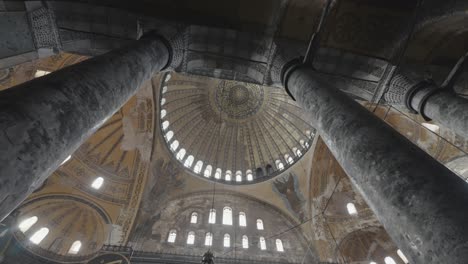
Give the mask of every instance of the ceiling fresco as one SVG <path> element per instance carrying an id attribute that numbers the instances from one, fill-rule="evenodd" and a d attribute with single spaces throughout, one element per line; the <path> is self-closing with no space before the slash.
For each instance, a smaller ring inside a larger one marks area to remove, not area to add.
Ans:
<path id="1" fill-rule="evenodd" d="M 95 255 L 103 244 L 128 245 L 140 250 L 168 253 L 180 252 L 199 255 L 206 249 L 199 238 L 211 228 L 206 225 L 208 211 L 212 206 L 220 212 L 224 206 L 231 206 L 236 214 L 243 209 L 247 215 L 249 229 L 257 216 L 265 219 L 266 233 L 250 230 L 254 236 L 250 251 L 231 251 L 218 248 L 220 253 L 232 257 L 285 258 L 273 251 L 273 239 L 268 240 L 269 253 L 258 253 L 258 237 L 263 234 L 273 237 L 281 236 L 288 254 L 314 260 L 344 263 L 377 261 L 381 264 L 385 255 L 399 261 L 394 243 L 321 139 L 306 122 L 307 118 L 281 89 L 225 80 L 167 72 L 155 76 L 71 156 L 17 211 L 18 223 L 33 215 L 39 219 L 28 232 L 15 232 L 15 237 L 26 249 L 34 254 L 57 260 L 73 260 L 67 251 L 76 239 L 84 242 L 78 258 L 84 259 Z M 150 16 L 195 23 L 188 29 L 190 36 L 181 41 L 188 50 L 182 69 L 200 75 L 221 65 L 219 55 L 238 56 L 235 64 L 225 63 L 226 71 L 241 79 L 233 68 L 245 70 L 247 79 L 262 82 L 270 77 L 265 74 L 271 68 L 275 37 L 306 44 L 318 22 L 325 0 L 283 0 L 201 1 L 138 1 L 79 0 L 83 3 L 100 3 L 106 6 L 122 8 Z M 416 29 L 404 55 L 398 52 L 412 26 L 415 2 L 405 1 L 336 0 L 325 25 L 321 43 L 330 53 L 321 67 L 335 74 L 342 63 L 335 55 L 336 66 L 325 63 L 331 60 L 336 49 L 387 60 L 399 55 L 402 62 L 443 65 L 445 72 L 467 47 L 466 18 L 458 15 L 426 22 Z M 362 103 L 371 111 L 424 150 L 466 179 L 466 162 L 468 155 L 468 141 L 443 127 L 434 128 L 433 124 L 398 108 Z M 38 71 L 52 72 L 87 59 L 86 56 L 62 53 L 51 57 L 0 70 L 0 91 L 34 78 Z M 110 9 L 96 7 L 94 16 L 83 11 L 77 2 L 71 13 L 58 12 L 63 30 L 82 29 L 90 17 L 96 31 L 128 29 L 133 33 L 135 24 L 124 25 L 131 18 L 111 19 Z M 239 248 L 240 238 L 248 229 L 218 225 L 212 230 L 218 243 L 224 232 L 231 234 Z M 249 184 L 226 184 L 225 175 L 228 169 L 232 174 L 231 183 L 236 183 L 236 171 L 242 172 L 241 183 L 246 183 L 249 169 L 254 177 L 260 167 L 266 176 Z M 44 225 L 52 231 L 38 247 L 28 242 L 28 237 Z M 177 151 L 182 148 L 195 157 L 189 170 L 171 147 L 175 139 L 179 140 Z M 196 231 L 198 247 L 189 248 L 184 244 L 188 231 Z M 169 245 L 166 240 L 171 228 L 178 229 L 177 245 Z M 199 212 L 201 222 L 196 225 L 187 224 L 190 213 Z M 97 190 L 91 185 L 98 176 L 104 179 L 102 187 Z M 352 216 L 346 208 L 352 202 L 357 212 Z M 222 171 L 222 178 L 215 180 L 214 174 L 218 166 Z M 213 166 L 210 177 L 203 176 L 209 163 Z M 58 10 L 71 8 L 58 2 L 53 4 Z M 468 87 L 465 80 L 457 92 L 464 93 Z M 204 161 L 202 167 L 195 173 L 195 167 L 198 160 Z M 302 46 L 292 49 L 295 55 L 302 54 Z M 168 131 L 163 128 L 163 121 L 170 121 Z M 383 73 L 381 66 L 368 71 Z M 374 91 L 370 88 L 366 98 L 374 97 Z M 169 130 L 174 132 L 173 140 L 166 137 Z M 380 81 L 380 74 L 376 80 L 366 81 L 366 85 Z M 82 24 L 69 23 L 73 19 L 81 20 Z M 237 35 L 228 30 L 244 30 Z M 259 65 L 242 67 L 251 64 L 252 60 Z M 203 25 L 217 28 L 205 29 Z"/>
<path id="2" fill-rule="evenodd" d="M 164 88 L 165 75 L 157 75 L 122 108 L 114 115 L 60 168 L 48 179 L 47 183 L 33 194 L 19 211 L 20 220 L 34 214 L 41 218 L 36 228 L 42 225 L 56 227 L 42 247 L 27 245 L 28 249 L 38 254 L 62 258 L 74 237 L 80 237 L 84 243 L 82 256 L 93 254 L 104 244 L 123 244 L 132 241 L 132 246 L 143 247 L 148 243 L 157 243 L 160 250 L 169 250 L 164 245 L 165 235 L 138 238 L 144 229 L 156 224 L 168 227 L 169 223 L 157 218 L 166 210 L 171 209 L 173 201 L 189 202 L 192 195 L 212 197 L 213 192 L 219 200 L 215 199 L 221 208 L 224 195 L 236 195 L 259 202 L 257 206 L 273 208 L 301 230 L 306 249 L 323 260 L 362 259 L 362 251 L 351 249 L 349 242 L 355 236 L 364 236 L 363 241 L 371 241 L 376 234 L 381 237 L 385 236 L 377 219 L 360 196 L 353 188 L 349 180 L 319 137 L 310 142 L 310 150 L 305 150 L 302 158 L 274 178 L 250 185 L 233 186 L 209 181 L 204 177 L 199 177 L 175 159 L 159 126 L 161 106 L 153 103 Z M 468 143 L 464 140 L 442 127 L 435 132 L 421 125 L 425 121 L 397 109 L 381 106 L 365 105 L 388 123 L 439 160 L 459 170 L 457 161 L 466 157 Z M 61 54 L 55 57 L 18 66 L 4 73 L 2 89 L 32 79 L 37 70 L 53 71 L 85 59 L 85 57 L 68 54 Z M 257 104 L 246 99 L 244 88 L 238 90 L 234 84 L 205 106 L 216 114 L 224 109 L 216 104 L 216 98 L 230 97 L 226 117 L 229 122 L 244 122 L 253 116 L 249 112 L 243 117 L 228 114 L 238 103 Z M 380 256 L 394 249 L 394 244 L 388 239 L 374 247 L 373 255 Z M 184 87 L 186 77 L 174 75 L 169 85 Z M 92 189 L 91 184 L 96 177 L 104 177 L 104 185 L 98 190 Z M 353 202 L 358 212 L 357 216 L 350 216 L 346 209 L 347 202 Z M 23 242 L 27 234 L 17 233 L 17 239 Z M 246 214 L 255 215 L 253 206 Z M 190 206 L 184 209 L 183 215 L 190 211 Z M 235 113 L 242 113 L 242 109 L 236 109 Z M 198 89 L 203 89 L 204 85 L 197 85 Z M 208 80 L 201 77 L 201 82 Z"/>
<path id="3" fill-rule="evenodd" d="M 168 147 L 177 161 L 196 175 L 225 184 L 249 184 L 266 180 L 279 174 L 299 160 L 308 150 L 312 144 L 315 129 L 306 122 L 307 118 L 298 105 L 281 89 L 239 82 L 167 73 L 163 78 L 159 95 L 160 113 L 160 125 Z"/>
<path id="4" fill-rule="evenodd" d="M 21 212 L 18 217 L 18 223 L 32 216 L 36 216 L 38 220 L 29 230 L 23 233 L 17 231 L 16 236 L 21 240 L 26 240 L 28 235 L 29 236 L 43 227 L 47 227 L 50 230 L 46 238 L 40 244 L 39 254 L 44 250 L 49 250 L 60 255 L 66 255 L 73 242 L 79 240 L 85 242 L 85 246 L 79 251 L 80 255 L 86 255 L 94 253 L 106 242 L 107 234 L 110 227 L 111 219 L 103 209 L 92 203 L 78 196 L 51 194 L 37 197 L 33 199 L 29 200 L 18 209 Z M 37 247 L 31 245 L 30 249 L 34 251 Z"/>

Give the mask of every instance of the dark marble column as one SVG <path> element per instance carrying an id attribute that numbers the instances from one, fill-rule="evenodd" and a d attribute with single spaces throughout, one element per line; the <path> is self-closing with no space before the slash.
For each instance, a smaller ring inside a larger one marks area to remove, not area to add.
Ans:
<path id="1" fill-rule="evenodd" d="M 460 135 L 468 139 L 468 99 L 463 98 L 450 91 L 439 91 L 427 98 L 422 111 L 424 115 Z M 416 97 L 414 97 L 413 104 L 417 103 Z"/>
<path id="2" fill-rule="evenodd" d="M 402 72 L 395 75 L 392 79 L 388 91 L 385 95 L 385 100 L 392 105 L 400 105 L 405 106 L 410 112 L 418 113 L 428 120 L 433 120 L 437 123 L 441 124 L 456 133 L 468 139 L 468 99 L 463 98 L 455 94 L 452 90 L 447 88 L 443 89 L 437 86 L 434 82 L 426 80 L 413 73 Z"/>
<path id="3" fill-rule="evenodd" d="M 4 218 L 15 208 L 57 168 L 66 157 L 72 153 L 129 99 L 143 83 L 170 63 L 170 48 L 163 39 L 156 36 L 148 36 L 123 49 L 114 51 L 66 68 L 15 87 L 0 92 L 0 219 Z"/>
<path id="4" fill-rule="evenodd" d="M 312 69 L 302 66 L 294 67 L 285 72 L 284 81 L 288 90 L 310 116 L 310 122 L 316 129 L 361 194 L 399 247 L 413 263 L 426 264 L 435 264 L 446 263 L 457 264 L 468 263 L 468 184 L 449 170 L 356 102 L 320 78 Z"/>

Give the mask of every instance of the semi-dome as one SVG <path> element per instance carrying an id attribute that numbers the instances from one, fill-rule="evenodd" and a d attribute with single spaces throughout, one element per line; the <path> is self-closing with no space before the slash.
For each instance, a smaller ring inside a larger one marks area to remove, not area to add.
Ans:
<path id="1" fill-rule="evenodd" d="M 106 241 L 108 237 L 107 230 L 110 225 L 110 218 L 104 210 L 96 205 L 92 201 L 76 196 L 57 194 L 53 194 L 32 199 L 23 204 L 19 209 L 17 228 L 15 235 L 20 242 L 30 250 L 36 254 L 59 261 L 72 262 L 78 257 L 91 255 L 97 252 Z"/>
<path id="2" fill-rule="evenodd" d="M 160 109 L 160 125 L 167 146 L 177 160 L 194 174 L 204 178 L 230 184 L 247 184 L 266 180 L 282 172 L 301 158 L 310 146 L 314 135 L 314 129 L 306 122 L 307 118 L 301 109 L 282 89 L 232 81 L 182 75 L 173 73 L 166 73 L 162 79 L 159 102 Z"/>

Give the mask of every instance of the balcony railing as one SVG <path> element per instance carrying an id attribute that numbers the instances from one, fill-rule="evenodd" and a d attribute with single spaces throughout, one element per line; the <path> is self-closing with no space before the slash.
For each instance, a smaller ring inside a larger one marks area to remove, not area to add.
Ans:
<path id="1" fill-rule="evenodd" d="M 131 264 L 144 264 L 148 263 L 157 264 L 200 264 L 201 259 L 201 255 L 193 255 L 170 253 L 147 252 L 141 251 L 133 251 L 131 247 L 114 246 L 110 245 L 104 245 L 101 250 L 101 252 L 112 252 L 121 254 L 131 258 Z M 265 260 L 259 260 L 258 258 L 254 258 L 242 256 L 242 259 L 215 257 L 215 263 L 218 264 L 285 264 L 285 261 Z M 338 263 L 320 262 L 318 263 L 309 263 L 312 264 L 336 264 Z M 300 262 L 289 261 L 286 263 L 295 264 L 299 264 Z"/>

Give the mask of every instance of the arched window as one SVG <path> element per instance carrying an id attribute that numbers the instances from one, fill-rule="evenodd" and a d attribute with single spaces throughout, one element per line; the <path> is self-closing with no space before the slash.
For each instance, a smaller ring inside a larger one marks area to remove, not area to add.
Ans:
<path id="1" fill-rule="evenodd" d="M 298 157 L 302 156 L 302 152 L 298 149 L 296 153 L 296 154 Z"/>
<path id="2" fill-rule="evenodd" d="M 164 81 L 167 82 L 171 79 L 172 75 L 171 77 L 171 74 L 167 74 Z"/>
<path id="3" fill-rule="evenodd" d="M 22 231 L 24 233 L 28 230 L 38 221 L 38 217 L 37 216 L 33 216 L 24 220 L 20 223 L 18 227 L 19 227 L 20 231 Z"/>
<path id="4" fill-rule="evenodd" d="M 304 149 L 305 147 L 305 141 L 304 140 L 300 140 L 300 144 Z"/>
<path id="5" fill-rule="evenodd" d="M 204 172 L 204 176 L 206 177 L 210 177 L 212 173 L 212 167 L 211 165 L 207 165 Z"/>
<path id="6" fill-rule="evenodd" d="M 272 165 L 268 164 L 266 166 L 266 171 L 267 175 L 271 175 L 274 171 Z"/>
<path id="7" fill-rule="evenodd" d="M 282 239 L 276 239 L 276 250 L 279 252 L 284 252 L 284 249 L 283 244 L 281 240 Z"/>
<path id="8" fill-rule="evenodd" d="M 242 182 L 242 172 L 241 171 L 237 171 L 236 174 L 236 182 Z"/>
<path id="9" fill-rule="evenodd" d="M 163 122 L 162 125 L 163 130 L 166 130 L 169 126 L 169 120 L 168 122 L 167 120 Z"/>
<path id="10" fill-rule="evenodd" d="M 216 222 L 216 210 L 214 209 L 210 209 L 210 211 L 208 221 L 211 224 L 215 224 Z"/>
<path id="11" fill-rule="evenodd" d="M 217 168 L 214 176 L 216 180 L 217 179 L 220 179 L 222 174 L 222 170 L 219 168 Z"/>
<path id="12" fill-rule="evenodd" d="M 260 237 L 259 239 L 260 249 L 262 250 L 266 250 L 266 242 L 264 237 Z"/>
<path id="13" fill-rule="evenodd" d="M 49 229 L 44 227 L 37 231 L 31 236 L 29 240 L 34 244 L 38 245 L 47 235 L 49 233 Z"/>
<path id="14" fill-rule="evenodd" d="M 264 228 L 263 221 L 261 219 L 257 219 L 256 226 L 257 224 L 257 229 L 260 230 L 264 230 Z"/>
<path id="15" fill-rule="evenodd" d="M 61 166 L 71 159 L 71 155 L 70 155 L 65 158 L 65 160 L 59 165 Z"/>
<path id="16" fill-rule="evenodd" d="M 192 223 L 196 224 L 198 219 L 198 213 L 194 212 L 191 214 L 191 218 L 190 223 Z"/>
<path id="17" fill-rule="evenodd" d="M 165 109 L 162 109 L 161 112 L 161 118 L 164 118 L 166 116 L 167 112 Z"/>
<path id="18" fill-rule="evenodd" d="M 206 232 L 205 241 L 205 246 L 210 246 L 212 245 L 212 241 L 213 237 L 212 233 L 208 232 L 207 234 Z"/>
<path id="19" fill-rule="evenodd" d="M 68 252 L 68 254 L 73 254 L 77 255 L 80 250 L 82 245 L 81 241 L 78 240 L 74 242 L 73 243 L 70 248 Z"/>
<path id="20" fill-rule="evenodd" d="M 259 167 L 259 168 L 256 169 L 256 177 L 259 178 L 264 176 L 263 169 Z"/>
<path id="21" fill-rule="evenodd" d="M 101 188 L 104 182 L 104 181 L 103 177 L 99 177 L 97 178 L 92 182 L 91 187 L 97 190 Z"/>
<path id="22" fill-rule="evenodd" d="M 224 207 L 223 212 L 223 219 L 222 221 L 223 225 L 232 225 L 232 209 L 229 207 Z"/>
<path id="23" fill-rule="evenodd" d="M 247 170 L 246 174 L 247 178 L 247 181 L 253 181 L 253 175 L 251 170 Z"/>
<path id="24" fill-rule="evenodd" d="M 167 92 L 168 88 L 169 87 L 165 86 L 162 88 L 162 92 L 163 94 Z"/>
<path id="25" fill-rule="evenodd" d="M 280 160 L 276 160 L 275 163 L 278 170 L 283 170 L 284 169 L 284 165 Z"/>
<path id="26" fill-rule="evenodd" d="M 399 248 L 397 251 L 398 256 L 402 259 L 402 261 L 406 264 L 410 263 L 409 262 L 405 255 L 403 253 Z"/>
<path id="27" fill-rule="evenodd" d="M 165 104 L 166 103 L 166 99 L 164 98 L 162 98 L 161 101 L 161 106 Z"/>
<path id="28" fill-rule="evenodd" d="M 249 248 L 249 246 L 248 237 L 245 235 L 243 235 L 242 238 L 242 247 L 245 249 Z"/>
<path id="29" fill-rule="evenodd" d="M 173 137 L 174 136 L 174 132 L 171 130 L 172 131 L 168 131 L 165 136 L 166 140 L 167 141 L 169 142 Z"/>
<path id="30" fill-rule="evenodd" d="M 229 170 L 227 170 L 225 176 L 225 180 L 227 181 L 231 181 L 232 177 L 232 172 Z"/>
<path id="31" fill-rule="evenodd" d="M 294 154 L 298 157 L 302 156 L 302 153 L 298 148 L 294 147 L 293 150 Z"/>
<path id="32" fill-rule="evenodd" d="M 192 231 L 191 230 L 188 234 L 187 240 L 187 244 L 192 245 L 194 244 L 195 238 L 195 233 Z"/>
<path id="33" fill-rule="evenodd" d="M 230 235 L 229 234 L 225 234 L 224 237 L 223 243 L 224 247 L 230 247 L 230 241 L 231 243 L 230 239 Z"/>
<path id="34" fill-rule="evenodd" d="M 244 212 L 240 212 L 239 215 L 239 226 L 245 227 L 246 225 L 246 214 Z"/>
<path id="35" fill-rule="evenodd" d="M 194 170 L 195 174 L 196 172 L 197 174 L 201 172 L 203 165 L 203 163 L 200 159 L 195 165 Z"/>
<path id="36" fill-rule="evenodd" d="M 181 148 L 178 152 L 176 156 L 177 159 L 179 160 L 183 160 L 184 157 L 186 153 L 186 150 L 183 148 Z"/>
<path id="37" fill-rule="evenodd" d="M 294 159 L 289 155 L 287 154 L 286 153 L 284 157 L 288 164 L 293 164 L 294 163 Z"/>
<path id="38" fill-rule="evenodd" d="M 188 168 L 190 168 L 192 166 L 194 159 L 195 158 L 191 155 L 189 156 L 188 156 L 184 163 L 184 166 Z"/>
<path id="39" fill-rule="evenodd" d="M 396 264 L 396 263 L 392 257 L 385 257 L 384 262 L 385 260 L 385 264 Z"/>
<path id="40" fill-rule="evenodd" d="M 171 230 L 170 231 L 168 236 L 168 240 L 166 240 L 170 243 L 175 243 L 176 238 L 177 234 L 177 231 L 173 229 Z"/>
<path id="41" fill-rule="evenodd" d="M 355 205 L 352 203 L 348 203 L 346 207 L 347 207 L 347 210 L 350 215 L 357 215 L 357 211 Z"/>
<path id="42" fill-rule="evenodd" d="M 171 150 L 175 152 L 179 146 L 179 142 L 178 140 L 174 140 L 171 144 L 170 146 Z"/>

